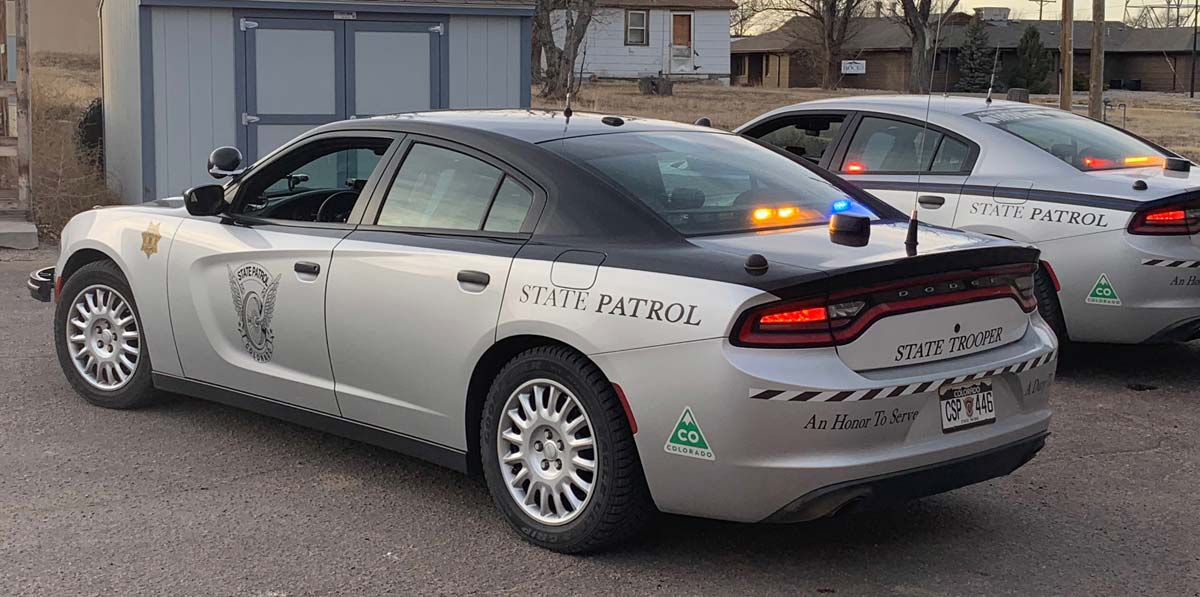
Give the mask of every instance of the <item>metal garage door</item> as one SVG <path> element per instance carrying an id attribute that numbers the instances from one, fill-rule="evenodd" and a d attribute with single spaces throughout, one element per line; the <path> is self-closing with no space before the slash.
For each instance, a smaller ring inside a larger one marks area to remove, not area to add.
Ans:
<path id="1" fill-rule="evenodd" d="M 343 119 L 445 107 L 441 92 L 441 36 L 445 24 L 438 22 L 351 21 L 266 18 L 240 19 L 245 44 L 244 101 L 241 119 L 248 158 L 255 160 L 316 125 Z"/>

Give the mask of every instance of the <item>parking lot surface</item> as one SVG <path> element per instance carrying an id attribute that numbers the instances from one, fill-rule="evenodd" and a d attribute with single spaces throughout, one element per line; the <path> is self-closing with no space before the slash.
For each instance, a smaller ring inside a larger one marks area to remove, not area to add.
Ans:
<path id="1" fill-rule="evenodd" d="M 68 388 L 53 352 L 50 305 L 34 302 L 23 288 L 26 274 L 53 256 L 0 258 L 0 297 L 6 305 L 0 331 L 0 593 L 33 595 L 166 594 L 192 595 L 567 594 L 1091 595 L 1200 595 L 1200 345 L 1075 347 L 1063 359 L 1052 401 L 1056 412 L 1048 445 L 1036 459 L 1012 475 L 882 512 L 787 526 L 745 525 L 666 516 L 640 542 L 600 555 L 571 558 L 522 543 L 496 512 L 482 483 L 412 458 L 219 405 L 177 396 L 144 411 L 121 412 L 89 407 Z"/>

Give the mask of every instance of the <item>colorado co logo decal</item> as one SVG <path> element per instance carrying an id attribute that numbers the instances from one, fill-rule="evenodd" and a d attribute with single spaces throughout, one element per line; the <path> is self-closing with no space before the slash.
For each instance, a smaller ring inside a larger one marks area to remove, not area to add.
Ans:
<path id="1" fill-rule="evenodd" d="M 258 362 L 268 362 L 272 359 L 274 335 L 271 324 L 279 284 L 282 276 L 274 276 L 260 264 L 249 263 L 239 266 L 236 270 L 227 266 L 232 298 L 238 322 L 237 327 L 245 348 L 250 355 Z"/>

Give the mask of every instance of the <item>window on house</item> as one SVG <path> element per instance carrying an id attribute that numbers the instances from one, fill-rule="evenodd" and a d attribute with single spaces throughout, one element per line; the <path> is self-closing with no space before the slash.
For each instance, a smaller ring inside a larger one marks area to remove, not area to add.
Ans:
<path id="1" fill-rule="evenodd" d="M 625 14 L 625 45 L 648 45 L 648 11 L 642 10 L 627 10 Z"/>
<path id="2" fill-rule="evenodd" d="M 762 73 L 764 77 L 770 74 L 771 54 L 763 54 L 763 64 Z"/>

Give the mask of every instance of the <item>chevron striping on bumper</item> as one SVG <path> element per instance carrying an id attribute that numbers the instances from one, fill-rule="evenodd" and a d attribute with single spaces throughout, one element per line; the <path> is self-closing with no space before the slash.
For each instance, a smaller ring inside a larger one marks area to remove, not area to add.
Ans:
<path id="1" fill-rule="evenodd" d="M 1200 268 L 1200 260 L 1182 260 L 1160 259 L 1143 259 L 1141 262 L 1142 265 L 1159 267 L 1182 268 Z"/>
<path id="2" fill-rule="evenodd" d="M 1040 356 L 1003 367 L 941 380 L 921 382 L 904 385 L 858 390 L 792 390 L 750 389 L 749 398 L 759 400 L 811 402 L 842 402 L 863 401 L 899 397 L 938 390 L 945 385 L 951 385 L 1006 373 L 1022 373 L 1045 365 L 1056 359 L 1057 351 L 1051 351 Z"/>

